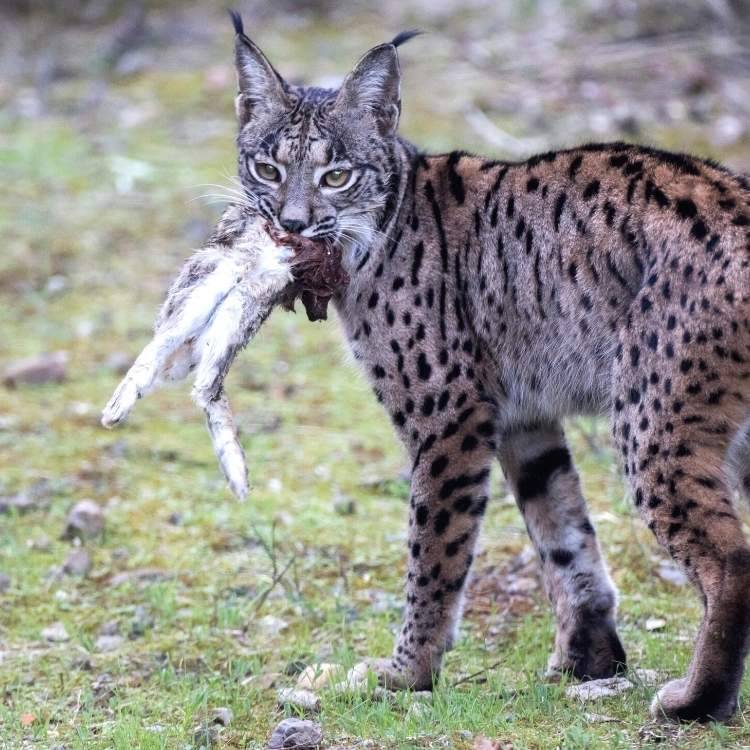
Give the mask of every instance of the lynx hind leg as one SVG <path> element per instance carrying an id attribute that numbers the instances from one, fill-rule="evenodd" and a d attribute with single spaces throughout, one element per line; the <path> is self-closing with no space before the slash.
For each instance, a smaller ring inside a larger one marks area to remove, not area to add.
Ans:
<path id="1" fill-rule="evenodd" d="M 616 593 L 601 556 L 594 529 L 589 519 L 579 480 L 560 424 L 547 424 L 516 430 L 501 437 L 499 457 L 505 474 L 512 488 L 532 541 L 541 561 L 544 585 L 554 610 L 556 621 L 555 647 L 549 662 L 550 675 L 566 672 L 580 679 L 593 679 L 611 676 L 624 669 L 626 657 L 615 626 Z"/>
<path id="2" fill-rule="evenodd" d="M 692 318 L 689 335 L 679 329 L 661 343 L 670 353 L 659 358 L 651 347 L 642 347 L 634 331 L 622 344 L 625 353 L 615 368 L 613 435 L 623 457 L 624 468 L 638 510 L 658 540 L 696 586 L 705 608 L 687 675 L 665 685 L 656 695 L 651 709 L 654 716 L 690 721 L 726 720 L 735 712 L 750 632 L 750 551 L 732 502 L 732 479 L 726 461 L 744 441 L 737 428 L 746 422 L 748 414 L 743 392 L 748 374 L 745 344 L 737 339 L 733 358 L 725 348 L 699 342 L 711 340 L 699 331 L 717 329 L 715 321 Z M 653 321 L 643 321 L 655 331 L 663 330 L 660 313 Z M 651 329 L 643 330 L 646 339 Z"/>

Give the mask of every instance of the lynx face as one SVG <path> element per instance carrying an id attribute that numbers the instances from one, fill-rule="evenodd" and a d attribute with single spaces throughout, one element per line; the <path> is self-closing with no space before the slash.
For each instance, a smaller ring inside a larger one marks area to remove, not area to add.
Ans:
<path id="1" fill-rule="evenodd" d="M 392 43 L 377 46 L 363 57 L 337 90 L 290 85 L 281 77 L 256 45 L 244 35 L 240 26 L 236 41 L 236 62 L 239 85 L 236 107 L 239 123 L 237 142 L 239 176 L 251 207 L 285 230 L 308 237 L 344 240 L 364 246 L 370 243 L 398 176 L 394 164 L 393 149 L 400 108 L 399 91 L 399 69 L 395 44 L 405 40 L 404 35 Z"/>

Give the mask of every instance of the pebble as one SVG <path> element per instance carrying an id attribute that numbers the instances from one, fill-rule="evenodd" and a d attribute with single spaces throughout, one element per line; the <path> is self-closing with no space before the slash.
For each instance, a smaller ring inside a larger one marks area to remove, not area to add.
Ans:
<path id="1" fill-rule="evenodd" d="M 37 385 L 52 382 L 61 382 L 65 379 L 67 372 L 67 353 L 62 350 L 37 356 L 11 362 L 5 370 L 2 379 L 5 386 L 11 389 L 23 384 Z"/>
<path id="2" fill-rule="evenodd" d="M 593 700 L 620 695 L 634 687 L 633 683 L 622 677 L 614 677 L 588 681 L 583 683 L 572 685 L 566 688 L 565 693 L 568 698 L 575 698 L 584 701 Z"/>
<path id="3" fill-rule="evenodd" d="M 85 577 L 90 571 L 93 565 L 91 556 L 87 550 L 82 548 L 78 548 L 73 550 L 68 556 L 63 565 L 62 569 L 65 574 L 72 576 L 76 576 Z"/>
<path id="4" fill-rule="evenodd" d="M 125 639 L 120 635 L 102 635 L 96 638 L 94 646 L 95 650 L 102 653 L 108 653 L 117 650 L 123 643 Z"/>
<path id="5" fill-rule="evenodd" d="M 242 687 L 251 687 L 262 691 L 271 689 L 275 687 L 283 676 L 281 673 L 261 673 L 245 677 L 240 683 Z"/>
<path id="6" fill-rule="evenodd" d="M 685 586 L 688 582 L 687 576 L 673 563 L 669 560 L 660 560 L 657 570 L 657 573 L 660 578 L 665 581 L 676 586 Z"/>
<path id="7" fill-rule="evenodd" d="M 70 540 L 77 538 L 81 539 L 94 538 L 102 534 L 105 524 L 103 510 L 94 500 L 82 500 L 75 504 L 68 514 L 65 529 L 62 536 L 63 539 Z"/>
<path id="8" fill-rule="evenodd" d="M 0 497 L 0 513 L 6 513 L 15 512 L 19 514 L 24 514 L 37 509 L 38 505 L 37 501 L 31 496 L 25 493 L 20 493 L 19 495 Z"/>
<path id="9" fill-rule="evenodd" d="M 297 688 L 305 690 L 318 690 L 330 684 L 337 678 L 342 678 L 344 670 L 340 665 L 329 663 L 318 664 L 310 665 L 301 672 L 297 680 Z"/>
<path id="10" fill-rule="evenodd" d="M 6 593 L 10 589 L 11 583 L 11 578 L 7 575 L 0 572 L 0 594 Z"/>
<path id="11" fill-rule="evenodd" d="M 280 633 L 288 627 L 288 622 L 272 615 L 267 615 L 259 619 L 256 624 L 257 628 L 268 635 L 274 635 Z"/>
<path id="12" fill-rule="evenodd" d="M 28 542 L 28 545 L 31 550 L 42 552 L 49 552 L 52 546 L 52 541 L 49 536 L 43 533 Z"/>
<path id="13" fill-rule="evenodd" d="M 104 623 L 100 626 L 99 631 L 99 635 L 104 636 L 112 636 L 120 634 L 120 626 L 118 620 L 112 620 Z"/>
<path id="14" fill-rule="evenodd" d="M 288 718 L 279 723 L 272 733 L 267 746 L 268 750 L 314 750 L 319 747 L 322 740 L 322 730 L 320 726 L 312 721 L 293 718 Z"/>
<path id="15" fill-rule="evenodd" d="M 63 623 L 59 622 L 55 622 L 41 631 L 42 638 L 48 642 L 59 643 L 67 642 L 70 638 Z"/>
<path id="16" fill-rule="evenodd" d="M 318 712 L 321 706 L 321 702 L 319 696 L 309 690 L 290 688 L 282 688 L 277 692 L 278 700 L 278 705 L 282 707 L 289 706 L 313 713 Z"/>
<path id="17" fill-rule="evenodd" d="M 660 630 L 664 628 L 667 624 L 666 620 L 659 618 L 650 618 L 646 620 L 645 627 L 646 630 L 651 632 Z"/>

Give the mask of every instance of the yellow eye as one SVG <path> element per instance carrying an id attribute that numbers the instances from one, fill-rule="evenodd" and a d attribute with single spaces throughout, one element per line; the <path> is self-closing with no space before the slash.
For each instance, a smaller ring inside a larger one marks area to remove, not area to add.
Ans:
<path id="1" fill-rule="evenodd" d="M 327 187 L 336 188 L 343 187 L 350 180 L 351 174 L 351 170 L 338 169 L 334 169 L 325 174 L 322 179 L 322 184 Z"/>
<path id="2" fill-rule="evenodd" d="M 261 178 L 268 181 L 275 182 L 280 181 L 280 173 L 277 167 L 268 163 L 256 162 L 255 167 L 257 175 Z"/>

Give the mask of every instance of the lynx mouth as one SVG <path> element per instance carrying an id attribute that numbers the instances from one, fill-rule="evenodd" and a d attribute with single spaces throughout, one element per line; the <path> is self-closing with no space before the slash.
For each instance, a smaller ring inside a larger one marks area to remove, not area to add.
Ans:
<path id="1" fill-rule="evenodd" d="M 336 293 L 343 290 L 349 282 L 349 277 L 342 264 L 343 250 L 339 244 L 323 239 L 310 239 L 299 235 L 280 232 L 272 225 L 267 224 L 266 230 L 277 244 L 290 247 L 294 253 L 291 265 L 294 282 L 283 303 L 287 309 L 294 311 L 294 304 L 297 298 L 301 300 L 310 321 L 326 320 L 328 303 Z"/>

